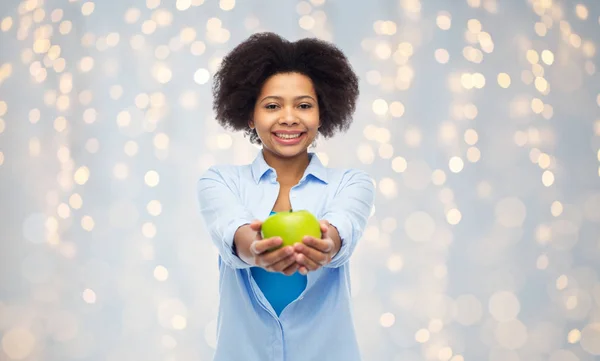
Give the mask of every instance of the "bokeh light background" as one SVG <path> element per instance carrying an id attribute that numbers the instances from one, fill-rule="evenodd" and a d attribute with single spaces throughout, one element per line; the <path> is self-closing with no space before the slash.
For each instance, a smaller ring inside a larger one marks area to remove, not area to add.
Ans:
<path id="1" fill-rule="evenodd" d="M 241 135 L 228 133 L 215 122 L 211 107 L 211 78 L 223 54 L 252 33 L 269 29 L 293 40 L 310 35 L 333 41 L 347 53 L 361 79 L 361 99 L 350 132 L 327 141 L 320 139 L 315 151 L 328 166 L 363 168 L 372 174 L 378 191 L 372 217 L 351 262 L 356 325 L 364 360 L 417 361 L 588 361 L 600 359 L 600 78 L 597 70 L 600 35 L 600 2 L 555 0 L 367 1 L 315 0 L 308 1 L 160 0 L 134 1 L 10 0 L 0 2 L 0 360 L 178 361 L 211 359 L 214 350 L 218 296 L 217 254 L 198 213 L 194 182 L 210 164 L 251 162 L 258 150 Z"/>

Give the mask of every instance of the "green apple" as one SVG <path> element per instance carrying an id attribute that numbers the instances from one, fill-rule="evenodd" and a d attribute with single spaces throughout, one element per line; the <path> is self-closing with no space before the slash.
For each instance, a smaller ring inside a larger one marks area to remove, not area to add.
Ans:
<path id="1" fill-rule="evenodd" d="M 315 216 L 308 211 L 304 210 L 298 210 L 300 211 L 279 212 L 268 217 L 262 224 L 261 231 L 263 239 L 274 237 L 281 237 L 283 241 L 281 247 L 292 245 L 296 243 L 302 242 L 303 237 L 308 236 L 319 238 L 322 236 L 319 222 Z"/>

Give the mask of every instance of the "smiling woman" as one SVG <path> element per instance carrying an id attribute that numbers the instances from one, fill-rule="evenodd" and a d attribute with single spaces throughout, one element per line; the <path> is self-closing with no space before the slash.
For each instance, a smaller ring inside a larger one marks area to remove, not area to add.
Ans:
<path id="1" fill-rule="evenodd" d="M 350 126 L 358 94 L 358 80 L 344 54 L 333 45 L 316 39 L 304 39 L 290 43 L 273 33 L 254 35 L 231 51 L 224 59 L 214 79 L 214 107 L 217 119 L 224 127 L 247 132 L 251 141 L 263 147 L 252 164 L 240 166 L 220 165 L 211 167 L 198 181 L 198 195 L 201 212 L 213 242 L 219 248 L 220 302 L 217 347 L 214 360 L 272 360 L 301 361 L 322 359 L 325 354 L 330 361 L 359 361 L 360 357 L 352 320 L 348 261 L 365 227 L 373 205 L 374 185 L 367 173 L 358 170 L 326 168 L 308 148 L 319 134 L 327 138 Z M 319 220 L 320 238 L 307 230 L 302 242 L 284 246 L 281 237 L 261 238 L 263 220 L 273 214 L 292 210 L 307 210 Z"/>
<path id="2" fill-rule="evenodd" d="M 316 137 L 320 124 L 317 96 L 310 78 L 302 74 L 294 72 L 274 75 L 265 82 L 259 95 L 252 118 L 249 122 L 249 128 L 255 130 L 262 143 L 264 149 L 274 156 L 289 157 L 300 154 L 299 150 L 306 149 Z"/>

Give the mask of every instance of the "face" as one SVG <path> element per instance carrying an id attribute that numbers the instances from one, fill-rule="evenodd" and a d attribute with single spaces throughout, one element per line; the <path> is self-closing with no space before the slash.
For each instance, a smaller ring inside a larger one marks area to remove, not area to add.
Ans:
<path id="1" fill-rule="evenodd" d="M 264 83 L 254 108 L 253 119 L 249 122 L 249 126 L 256 130 L 264 149 L 276 156 L 286 158 L 297 156 L 305 153 L 316 137 L 320 123 L 318 101 L 317 96 L 310 78 L 298 73 L 283 73 L 272 76 Z"/>

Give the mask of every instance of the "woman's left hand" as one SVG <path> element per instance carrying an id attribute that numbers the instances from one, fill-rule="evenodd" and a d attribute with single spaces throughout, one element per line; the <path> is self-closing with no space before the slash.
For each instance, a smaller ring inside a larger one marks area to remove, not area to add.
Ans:
<path id="1" fill-rule="evenodd" d="M 309 236 L 304 237 L 302 243 L 298 243 L 293 246 L 296 253 L 296 261 L 300 266 L 298 271 L 305 276 L 309 271 L 314 271 L 323 266 L 328 265 L 340 248 L 340 244 L 333 239 L 330 235 L 330 223 L 324 219 L 320 221 L 322 235 L 321 239 Z"/>

